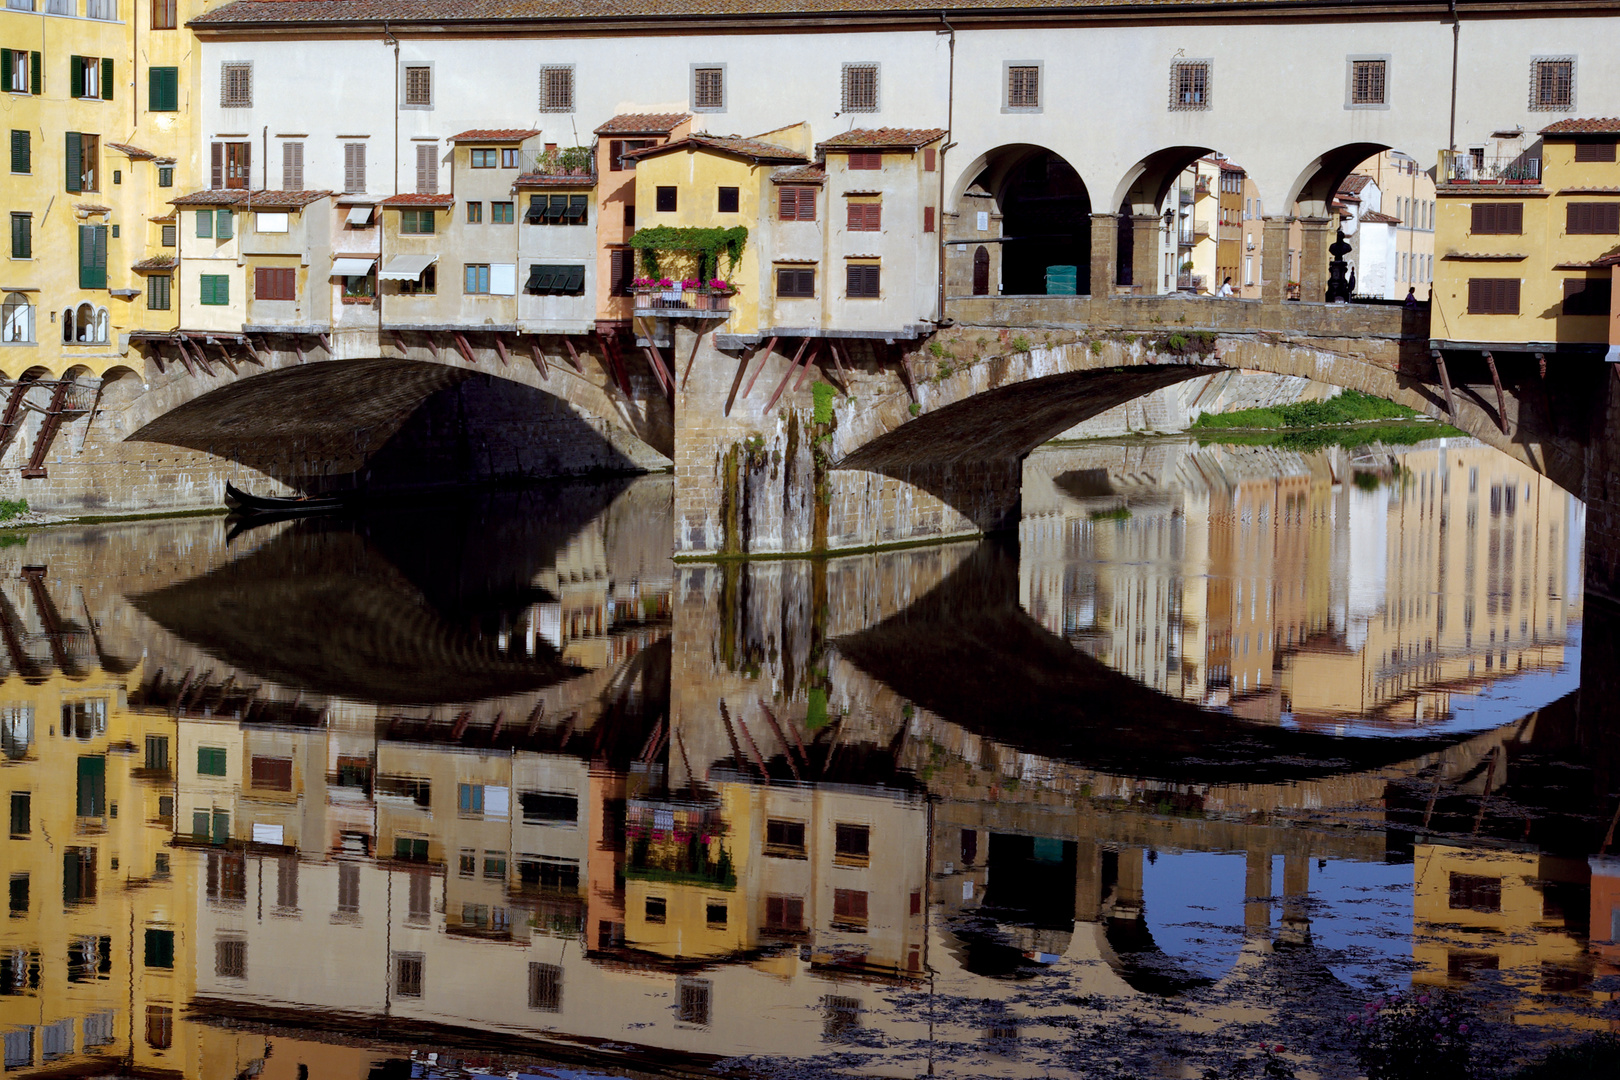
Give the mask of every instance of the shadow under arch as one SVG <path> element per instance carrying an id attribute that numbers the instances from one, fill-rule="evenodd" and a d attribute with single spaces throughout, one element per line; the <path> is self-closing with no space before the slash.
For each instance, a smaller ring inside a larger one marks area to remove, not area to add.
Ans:
<path id="1" fill-rule="evenodd" d="M 1333 199 L 1346 179 L 1364 162 L 1382 152 L 1395 148 L 1387 144 L 1375 142 L 1358 142 L 1341 145 L 1317 156 L 1300 172 L 1282 205 L 1289 212 L 1303 217 L 1326 218 L 1333 216 L 1331 210 Z"/>
<path id="2" fill-rule="evenodd" d="M 299 490 L 411 490 L 504 479 L 531 479 L 587 473 L 611 474 L 641 472 L 645 469 L 560 398 L 524 383 L 473 370 L 404 359 L 376 359 L 299 365 L 270 371 L 226 384 L 174 407 L 127 436 L 127 440 L 185 447 L 239 462 Z"/>
<path id="3" fill-rule="evenodd" d="M 991 272 L 988 291 L 1005 295 L 1042 295 L 1047 293 L 1047 267 L 1074 267 L 1078 294 L 1089 294 L 1092 198 L 1077 170 L 1064 157 L 1039 144 L 1015 143 L 999 146 L 979 156 L 960 174 L 951 204 L 961 212 L 965 194 L 975 186 L 991 196 L 1001 217 L 999 289 Z"/>

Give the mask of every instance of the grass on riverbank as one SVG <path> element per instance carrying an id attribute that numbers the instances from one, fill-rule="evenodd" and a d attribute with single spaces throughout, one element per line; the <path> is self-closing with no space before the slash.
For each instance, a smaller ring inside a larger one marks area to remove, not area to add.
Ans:
<path id="1" fill-rule="evenodd" d="M 1414 410 L 1375 396 L 1347 389 L 1336 397 L 1322 401 L 1311 401 L 1282 406 L 1242 410 L 1217 414 L 1203 413 L 1192 426 L 1195 431 L 1209 429 L 1252 429 L 1311 428 L 1327 425 L 1351 424 L 1382 420 L 1409 420 L 1419 416 Z"/>

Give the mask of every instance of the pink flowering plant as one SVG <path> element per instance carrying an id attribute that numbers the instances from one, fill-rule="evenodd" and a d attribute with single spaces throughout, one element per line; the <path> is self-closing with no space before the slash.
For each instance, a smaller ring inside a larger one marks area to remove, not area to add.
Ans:
<path id="1" fill-rule="evenodd" d="M 1369 1080 L 1469 1080 L 1477 1020 L 1463 1009 L 1458 999 L 1439 990 L 1416 988 L 1401 994 L 1383 996 L 1368 1002 L 1360 1012 L 1347 1015 L 1346 1024 L 1356 1057 Z"/>

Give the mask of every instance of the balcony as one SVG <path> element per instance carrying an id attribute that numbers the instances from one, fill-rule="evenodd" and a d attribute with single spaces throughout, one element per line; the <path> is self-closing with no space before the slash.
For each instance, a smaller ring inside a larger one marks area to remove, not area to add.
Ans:
<path id="1" fill-rule="evenodd" d="M 1449 184 L 1492 185 L 1499 184 L 1536 185 L 1540 183 L 1541 158 L 1522 155 L 1487 157 L 1464 153 L 1452 154 L 1443 152 L 1441 163 L 1442 182 Z"/>
<path id="2" fill-rule="evenodd" d="M 635 313 L 639 317 L 684 318 L 725 320 L 731 314 L 730 299 L 735 290 L 728 285 L 719 287 L 688 282 L 674 282 L 664 279 L 658 282 L 641 280 L 632 285 Z"/>

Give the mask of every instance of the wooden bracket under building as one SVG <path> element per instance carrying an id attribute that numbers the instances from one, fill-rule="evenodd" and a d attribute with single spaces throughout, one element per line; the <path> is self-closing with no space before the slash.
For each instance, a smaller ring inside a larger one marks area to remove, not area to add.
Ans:
<path id="1" fill-rule="evenodd" d="M 72 381 L 63 379 L 57 383 L 46 411 L 43 422 L 28 463 L 21 471 L 22 478 L 43 478 L 48 475 L 44 464 L 45 458 L 61 426 L 68 392 Z"/>
<path id="2" fill-rule="evenodd" d="M 510 359 L 505 345 L 500 334 L 495 334 L 495 341 L 497 354 L 503 367 L 510 365 Z"/>
<path id="3" fill-rule="evenodd" d="M 530 337 L 529 346 L 533 363 L 543 380 L 549 381 L 549 373 L 547 363 L 537 337 Z"/>
<path id="4" fill-rule="evenodd" d="M 1493 354 L 1489 351 L 1483 351 L 1483 355 L 1487 363 L 1494 387 L 1498 405 L 1498 420 L 1500 428 L 1505 435 L 1508 429 L 1505 407 L 1505 395 Z"/>
<path id="5" fill-rule="evenodd" d="M 477 366 L 477 361 L 465 336 L 459 331 L 455 331 L 453 334 L 458 350 L 470 365 Z"/>
<path id="6" fill-rule="evenodd" d="M 1438 349 L 1431 349 L 1431 355 L 1436 365 L 1445 397 L 1447 411 L 1449 418 L 1456 420 L 1456 411 L 1452 387 L 1446 363 L 1442 352 Z"/>
<path id="7" fill-rule="evenodd" d="M 763 350 L 761 362 L 741 395 L 745 398 L 750 395 L 755 383 L 767 364 L 779 340 L 777 336 L 773 336 Z"/>

